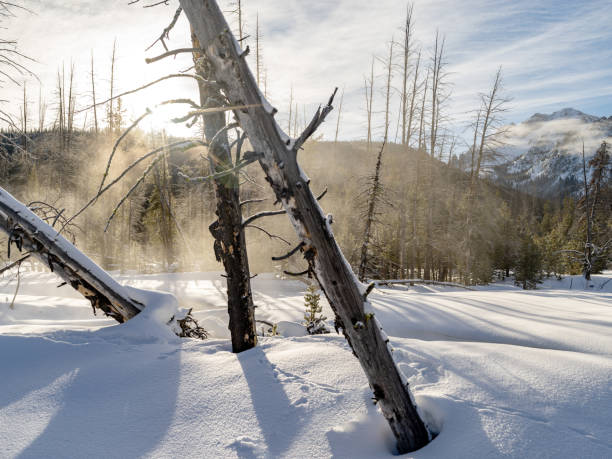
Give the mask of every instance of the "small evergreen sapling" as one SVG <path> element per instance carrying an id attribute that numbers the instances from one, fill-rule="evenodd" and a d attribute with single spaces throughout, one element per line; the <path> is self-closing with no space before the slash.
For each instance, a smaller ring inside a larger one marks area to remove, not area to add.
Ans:
<path id="1" fill-rule="evenodd" d="M 309 334 L 313 335 L 318 334 L 325 334 L 330 332 L 325 323 L 326 317 L 322 315 L 322 307 L 320 304 L 320 295 L 317 291 L 317 288 L 311 284 L 308 288 L 304 295 L 305 307 L 305 312 L 304 316 L 306 328 Z"/>

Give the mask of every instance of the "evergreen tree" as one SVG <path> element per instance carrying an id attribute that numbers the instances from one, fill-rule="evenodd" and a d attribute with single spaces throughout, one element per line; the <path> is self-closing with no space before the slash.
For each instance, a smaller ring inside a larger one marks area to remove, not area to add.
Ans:
<path id="1" fill-rule="evenodd" d="M 515 269 L 515 284 L 521 285 L 523 289 L 535 289 L 537 284 L 541 279 L 542 257 L 538 247 L 531 234 L 525 234 L 522 235 L 520 248 Z"/>
<path id="2" fill-rule="evenodd" d="M 320 296 L 315 285 L 310 284 L 304 296 L 305 308 L 306 310 L 304 315 L 305 323 L 308 333 L 312 335 L 330 333 L 325 323 L 326 317 L 322 315 L 322 307 L 320 304 Z"/>

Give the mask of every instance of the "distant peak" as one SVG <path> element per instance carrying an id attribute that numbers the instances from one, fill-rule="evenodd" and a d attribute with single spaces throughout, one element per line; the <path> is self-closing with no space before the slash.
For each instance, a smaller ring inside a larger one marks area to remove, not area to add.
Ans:
<path id="1" fill-rule="evenodd" d="M 534 122 L 549 121 L 561 119 L 579 119 L 585 122 L 594 122 L 600 119 L 599 117 L 587 114 L 579 110 L 572 108 L 563 108 L 563 109 L 556 111 L 551 114 L 547 114 L 537 113 L 530 117 L 526 122 Z"/>

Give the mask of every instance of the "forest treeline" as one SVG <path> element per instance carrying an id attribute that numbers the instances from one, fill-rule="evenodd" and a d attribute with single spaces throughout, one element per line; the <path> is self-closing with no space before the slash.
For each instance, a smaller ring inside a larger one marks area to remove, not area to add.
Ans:
<path id="1" fill-rule="evenodd" d="M 475 284 L 513 275 L 521 285 L 534 286 L 539 277 L 582 272 L 584 265 L 577 253 L 584 253 L 587 229 L 584 193 L 546 200 L 481 179 L 473 190 L 469 174 L 418 149 L 391 143 L 386 145 L 380 172 L 381 196 L 373 218 L 366 277 L 382 279 L 417 278 Z M 213 239 L 207 228 L 215 217 L 215 196 L 210 183 L 196 183 L 183 177 L 207 176 L 209 165 L 201 156 L 201 147 L 182 152 L 169 152 L 115 213 L 115 207 L 141 176 L 145 166 L 136 169 L 109 191 L 110 195 L 79 216 L 69 228 L 79 246 L 106 269 L 152 271 L 173 270 L 222 270 L 213 253 Z M 58 129 L 29 133 L 27 147 L 19 135 L 3 143 L 0 158 L 0 185 L 26 203 L 38 201 L 53 205 L 68 215 L 73 215 L 95 195 L 117 135 L 103 132 L 73 130 L 69 148 Z M 299 156 L 317 194 L 327 190 L 320 205 L 333 216 L 333 231 L 356 273 L 361 259 L 371 177 L 381 145 L 376 143 L 310 141 Z M 252 271 L 301 272 L 300 260 L 272 261 L 270 256 L 281 255 L 294 245 L 293 231 L 283 215 L 266 218 L 246 232 Z M 612 228 L 610 213 L 611 192 L 609 172 L 609 154 L 601 150 L 589 164 L 593 245 L 608 241 Z M 163 133 L 153 134 L 135 130 L 122 143 L 109 176 L 115 177 L 138 156 L 176 139 L 167 139 Z M 273 208 L 274 200 L 258 167 L 253 166 L 242 171 L 242 201 L 253 200 L 245 206 L 245 215 Z M 606 257 L 599 257 L 593 265 L 593 273 L 605 269 Z M 603 172 L 598 183 L 596 170 Z"/>
<path id="2" fill-rule="evenodd" d="M 347 258 L 360 278 L 397 279 L 415 278 L 476 284 L 511 275 L 524 287 L 533 287 L 541 276 L 601 271 L 610 259 L 612 232 L 609 147 L 605 143 L 591 160 L 585 160 L 582 192 L 547 200 L 489 181 L 487 172 L 499 156 L 504 137 L 509 98 L 504 93 L 501 66 L 493 77 L 491 87 L 479 94 L 463 140 L 449 128 L 449 102 L 451 93 L 444 35 L 437 30 L 431 47 L 424 47 L 415 37 L 413 5 L 408 3 L 399 41 L 390 39 L 385 57 L 374 56 L 364 78 L 365 113 L 363 141 L 341 142 L 343 90 L 336 105 L 334 142 L 311 138 L 299 153 L 300 162 L 311 178 L 314 192 L 323 195 L 321 206 L 333 216 L 333 230 Z M 197 178 L 210 177 L 211 167 L 205 148 L 161 148 L 181 141 L 162 132 L 146 133 L 126 120 L 125 99 L 139 89 L 119 93 L 115 41 L 108 70 L 109 94 L 100 95 L 91 55 L 88 96 L 77 90 L 75 65 L 58 69 L 54 101 L 48 103 L 40 93 L 37 106 L 30 101 L 25 82 L 19 116 L 0 136 L 0 184 L 25 203 L 40 202 L 53 206 L 65 218 L 77 214 L 90 200 L 92 205 L 66 227 L 81 247 L 105 268 L 142 271 L 175 270 L 220 270 L 209 229 L 219 210 L 214 181 Z M 271 256 L 284 254 L 297 244 L 291 225 L 284 216 L 271 216 L 244 226 L 252 271 L 304 272 L 306 262 L 295 257 L 274 261 Z M 260 169 L 254 165 L 239 171 L 239 193 L 243 222 L 252 214 L 280 209 Z M 268 72 L 264 65 L 261 33 L 257 16 L 251 57 L 258 85 L 267 93 Z M 289 97 L 287 134 L 296 139 L 307 126 L 305 107 L 297 105 L 292 87 Z M 112 180 L 134 161 L 157 148 L 164 153 L 149 163 L 139 163 L 99 199 L 93 199 L 106 179 Z M 248 42 L 241 2 L 236 3 L 236 36 Z M 187 116 L 186 121 L 194 127 L 194 138 L 202 139 L 203 119 Z M 109 175 L 105 171 L 110 156 L 114 157 Z M 237 132 L 230 139 L 235 146 L 241 134 Z M 233 186 L 233 178 L 215 184 Z M 185 99 L 162 102 L 185 104 Z M 175 26 L 180 7 L 169 27 Z"/>

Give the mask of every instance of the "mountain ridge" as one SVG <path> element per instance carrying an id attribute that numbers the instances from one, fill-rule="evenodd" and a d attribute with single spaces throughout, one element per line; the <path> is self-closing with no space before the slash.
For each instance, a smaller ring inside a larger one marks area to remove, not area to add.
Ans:
<path id="1" fill-rule="evenodd" d="M 500 159 L 491 162 L 485 173 L 489 179 L 502 185 L 521 190 L 531 194 L 547 198 L 562 197 L 580 192 L 582 185 L 582 153 L 583 145 L 587 160 L 593 156 L 603 141 L 612 142 L 612 116 L 600 117 L 588 114 L 574 108 L 568 107 L 549 114 L 536 113 L 523 122 L 507 126 L 507 131 L 503 145 L 498 151 Z"/>

